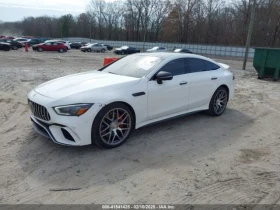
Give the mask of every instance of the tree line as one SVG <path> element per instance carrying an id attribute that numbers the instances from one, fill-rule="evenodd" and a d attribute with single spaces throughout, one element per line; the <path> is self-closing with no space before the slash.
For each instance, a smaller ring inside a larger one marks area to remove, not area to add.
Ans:
<path id="1" fill-rule="evenodd" d="M 254 0 L 233 0 L 229 1 L 221 0 L 125 0 L 109 2 L 102 0 L 91 0 L 85 12 L 77 16 L 69 14 L 58 17 L 43 16 L 39 17 L 27 17 L 20 21 L 14 22 L 0 22 L 0 36 L 3 31 L 10 34 L 29 35 L 41 37 L 80 37 L 103 40 L 110 40 L 154 42 L 190 43 L 197 44 L 226 45 L 244 46 L 245 44 L 250 18 L 250 14 Z M 280 47 L 280 0 L 256 0 L 256 5 L 255 20 L 251 42 L 251 46 L 261 46 Z"/>

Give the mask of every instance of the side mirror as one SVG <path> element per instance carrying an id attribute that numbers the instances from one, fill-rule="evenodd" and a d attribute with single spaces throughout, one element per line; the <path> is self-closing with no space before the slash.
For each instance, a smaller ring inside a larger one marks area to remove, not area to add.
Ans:
<path id="1" fill-rule="evenodd" d="M 169 72 L 161 71 L 156 75 L 156 79 L 158 84 L 162 84 L 162 81 L 167 80 L 171 80 L 173 79 L 173 75 Z"/>

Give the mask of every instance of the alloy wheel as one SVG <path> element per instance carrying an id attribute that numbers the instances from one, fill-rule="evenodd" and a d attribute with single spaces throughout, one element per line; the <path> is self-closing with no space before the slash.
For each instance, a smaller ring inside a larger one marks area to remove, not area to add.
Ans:
<path id="1" fill-rule="evenodd" d="M 115 109 L 110 110 L 103 118 L 100 124 L 99 129 L 99 134 L 102 140 L 105 144 L 111 145 L 115 145 L 119 144 L 124 141 L 129 134 L 132 127 L 132 123 L 130 114 L 124 109 L 119 108 L 115 108 Z"/>
<path id="2" fill-rule="evenodd" d="M 222 89 L 223 90 L 219 90 L 216 94 L 215 98 L 214 99 L 213 107 L 216 114 L 220 114 L 225 110 L 227 103 L 227 93 L 226 91 Z"/>

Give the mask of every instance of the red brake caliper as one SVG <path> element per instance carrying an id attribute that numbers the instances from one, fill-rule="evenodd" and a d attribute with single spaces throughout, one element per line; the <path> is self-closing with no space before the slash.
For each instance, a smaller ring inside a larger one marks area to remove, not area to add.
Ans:
<path id="1" fill-rule="evenodd" d="M 122 122 L 123 119 L 121 115 L 119 114 L 118 113 L 118 117 L 121 122 Z M 122 128 L 123 128 L 123 124 L 120 124 L 119 127 Z"/>

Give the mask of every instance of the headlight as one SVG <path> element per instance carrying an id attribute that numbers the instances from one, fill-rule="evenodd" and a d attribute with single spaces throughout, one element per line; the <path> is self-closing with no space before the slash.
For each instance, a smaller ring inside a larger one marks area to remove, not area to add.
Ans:
<path id="1" fill-rule="evenodd" d="M 59 115 L 70 116 L 80 116 L 89 110 L 93 104 L 76 104 L 74 105 L 70 105 L 54 107 L 55 112 Z"/>

